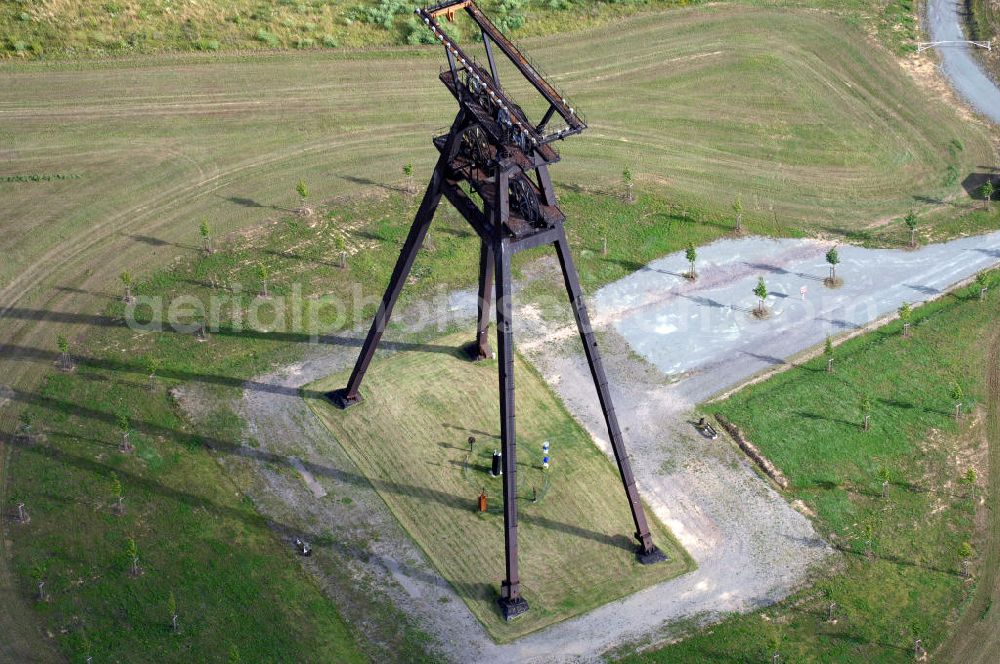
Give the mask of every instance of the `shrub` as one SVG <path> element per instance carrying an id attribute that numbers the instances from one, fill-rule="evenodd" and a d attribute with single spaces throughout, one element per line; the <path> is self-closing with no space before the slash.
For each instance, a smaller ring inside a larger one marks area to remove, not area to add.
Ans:
<path id="1" fill-rule="evenodd" d="M 957 183 L 959 176 L 959 172 L 956 166 L 950 163 L 947 168 L 943 183 L 947 187 L 953 186 Z"/>
<path id="2" fill-rule="evenodd" d="M 411 17 L 407 24 L 407 43 L 413 45 L 428 44 L 432 44 L 436 41 L 431 31 L 420 21 L 415 17 Z"/>
<path id="3" fill-rule="evenodd" d="M 523 10 L 525 0 L 499 0 L 497 3 L 497 10 L 499 17 L 496 22 L 499 28 L 506 32 L 515 31 L 523 26 L 526 20 Z"/>
<path id="4" fill-rule="evenodd" d="M 321 42 L 325 47 L 331 48 L 335 48 L 339 45 L 336 39 L 332 35 L 328 34 L 322 37 Z"/>
<path id="5" fill-rule="evenodd" d="M 279 45 L 279 41 L 277 37 L 266 30 L 262 28 L 256 32 L 255 39 L 264 43 L 271 47 L 276 47 Z"/>
<path id="6" fill-rule="evenodd" d="M 392 28 L 397 15 L 411 13 L 413 5 L 406 0 L 380 0 L 378 5 L 373 7 L 357 7 L 349 13 L 349 17 L 371 24 L 380 26 L 387 30 Z"/>

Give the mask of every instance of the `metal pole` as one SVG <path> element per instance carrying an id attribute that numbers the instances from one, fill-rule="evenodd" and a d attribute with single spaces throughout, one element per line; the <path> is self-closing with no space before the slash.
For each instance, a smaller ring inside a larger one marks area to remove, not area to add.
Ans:
<path id="1" fill-rule="evenodd" d="M 557 254 L 562 270 L 568 295 L 597 392 L 618 468 L 629 502 L 636 531 L 635 536 L 638 543 L 636 554 L 639 561 L 646 565 L 666 560 L 667 556 L 654 545 L 625 448 L 600 357 L 564 229 L 560 223 L 558 230 L 558 238 L 555 244 Z"/>
<path id="2" fill-rule="evenodd" d="M 478 321 L 476 342 L 472 354 L 475 359 L 480 360 L 492 357 L 492 351 L 489 344 L 488 335 L 488 328 L 490 316 L 490 306 L 493 296 L 494 274 L 495 270 L 493 249 L 489 241 L 482 239 L 480 253 L 478 304 Z"/>
<path id="3" fill-rule="evenodd" d="M 506 240 L 500 240 L 497 245 L 496 256 L 496 309 L 499 374 L 501 441 L 502 445 L 505 552 L 506 578 L 502 583 L 499 604 L 505 619 L 510 620 L 528 610 L 528 604 L 520 595 L 519 585 L 516 462 L 515 395 L 514 386 L 514 356 L 511 320 L 511 289 L 510 252 Z"/>

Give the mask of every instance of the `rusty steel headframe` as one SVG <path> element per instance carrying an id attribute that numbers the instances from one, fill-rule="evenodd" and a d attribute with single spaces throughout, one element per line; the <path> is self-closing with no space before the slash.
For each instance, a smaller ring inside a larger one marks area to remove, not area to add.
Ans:
<path id="1" fill-rule="evenodd" d="M 533 145 L 541 145 L 583 132 L 587 125 L 562 94 L 539 73 L 526 57 L 478 7 L 473 0 L 461 0 L 452 2 L 446 2 L 427 8 L 417 9 L 416 13 L 444 46 L 452 75 L 457 80 L 459 74 L 465 71 L 478 84 L 483 86 L 498 109 L 510 112 L 512 122 Z M 522 75 L 549 104 L 549 108 L 541 122 L 534 124 L 526 117 L 520 107 L 509 98 L 501 87 L 499 74 L 493 52 L 493 45 L 497 46 Z M 488 74 L 460 46 L 450 38 L 437 21 L 438 17 L 444 16 L 449 20 L 453 20 L 456 12 L 463 9 L 479 28 L 486 52 L 489 68 Z M 546 135 L 542 132 L 555 113 L 566 122 L 566 129 Z"/>
<path id="2" fill-rule="evenodd" d="M 547 82 L 516 46 L 485 16 L 472 0 L 454 0 L 416 11 L 445 49 L 449 67 L 439 77 L 459 103 L 459 110 L 447 134 L 434 138 L 433 145 L 441 153 L 347 386 L 326 396 L 343 409 L 361 402 L 359 389 L 443 195 L 459 211 L 480 237 L 479 292 L 477 331 L 469 350 L 474 361 L 494 357 L 488 341 L 490 308 L 495 299 L 502 458 L 506 577 L 501 585 L 498 603 L 504 617 L 509 620 L 529 609 L 520 592 L 517 530 L 518 526 L 511 257 L 519 251 L 546 245 L 553 245 L 561 267 L 564 282 L 602 410 L 618 468 L 634 520 L 637 560 L 646 565 L 667 559 L 654 544 L 622 438 L 607 380 L 564 229 L 565 214 L 559 208 L 547 167 L 560 159 L 550 143 L 582 132 L 588 126 L 563 95 Z M 549 104 L 541 120 L 534 124 L 502 88 L 494 54 L 495 45 Z M 479 64 L 445 33 L 438 22 L 439 16 L 451 19 L 463 9 L 480 28 L 489 69 Z M 546 127 L 557 114 L 566 126 L 547 134 Z M 465 182 L 482 202 L 478 205 L 461 186 Z"/>

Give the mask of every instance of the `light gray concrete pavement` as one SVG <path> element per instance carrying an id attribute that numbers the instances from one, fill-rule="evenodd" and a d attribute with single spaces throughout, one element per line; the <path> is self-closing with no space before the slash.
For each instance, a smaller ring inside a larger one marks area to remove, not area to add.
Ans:
<path id="1" fill-rule="evenodd" d="M 1000 90 L 983 71 L 971 53 L 971 46 L 962 44 L 938 46 L 941 62 L 941 69 L 957 92 L 974 108 L 995 123 L 1000 124 Z M 928 31 L 931 41 L 959 41 L 969 39 L 964 34 L 960 12 L 964 10 L 964 3 L 957 0 L 928 0 L 927 7 Z M 1000 44 L 993 44 L 994 48 L 1000 47 Z"/>
<path id="2" fill-rule="evenodd" d="M 823 341 L 824 337 L 850 331 L 897 310 L 903 302 L 920 303 L 941 294 L 950 286 L 1000 262 L 1000 231 L 989 235 L 963 238 L 948 243 L 931 245 L 913 251 L 840 247 L 837 275 L 844 280 L 841 288 L 827 288 L 822 281 L 830 272 L 824 256 L 832 244 L 809 240 L 773 240 L 764 238 L 724 239 L 698 249 L 700 278 L 692 283 L 680 275 L 690 269 L 682 253 L 667 256 L 598 291 L 594 299 L 595 325 L 611 325 L 642 356 L 668 376 L 687 379 L 684 391 L 688 399 L 696 402 Z M 763 276 L 770 293 L 766 303 L 771 315 L 768 320 L 757 320 L 751 313 L 757 302 L 752 290 Z M 726 373 L 713 379 L 712 368 L 724 364 Z"/>

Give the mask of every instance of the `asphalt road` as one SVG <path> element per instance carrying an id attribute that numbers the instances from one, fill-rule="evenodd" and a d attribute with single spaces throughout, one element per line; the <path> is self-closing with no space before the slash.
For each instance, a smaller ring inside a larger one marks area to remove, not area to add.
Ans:
<path id="1" fill-rule="evenodd" d="M 965 44 L 954 44 L 937 46 L 941 59 L 941 69 L 959 94 L 963 98 L 976 110 L 994 122 L 1000 124 L 1000 89 L 988 78 L 972 55 L 971 50 L 972 46 Z M 950 41 L 967 39 L 963 31 L 960 13 L 963 3 L 953 0 L 928 0 L 928 31 L 932 41 Z"/>

